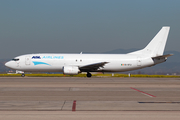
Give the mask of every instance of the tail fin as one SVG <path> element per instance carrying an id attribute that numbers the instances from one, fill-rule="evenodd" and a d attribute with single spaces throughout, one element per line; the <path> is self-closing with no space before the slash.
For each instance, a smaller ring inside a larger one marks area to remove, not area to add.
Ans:
<path id="1" fill-rule="evenodd" d="M 162 28 L 151 41 L 144 49 L 130 53 L 128 54 L 140 54 L 147 55 L 153 57 L 159 56 L 163 55 L 163 54 L 165 47 L 167 39 L 169 33 L 170 27 L 166 26 L 168 27 L 162 27 Z"/>

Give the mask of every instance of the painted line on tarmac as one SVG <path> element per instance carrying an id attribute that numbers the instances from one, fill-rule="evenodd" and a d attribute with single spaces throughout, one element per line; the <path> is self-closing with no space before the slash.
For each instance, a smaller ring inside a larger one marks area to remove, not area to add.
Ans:
<path id="1" fill-rule="evenodd" d="M 150 94 L 139 90 L 135 88 L 131 87 L 130 88 L 143 94 L 150 97 L 157 97 L 155 96 Z"/>
<path id="2" fill-rule="evenodd" d="M 174 104 L 175 103 L 179 104 L 180 102 L 137 102 L 140 103 L 170 103 Z"/>
<path id="3" fill-rule="evenodd" d="M 72 111 L 76 111 L 76 100 L 73 101 Z"/>

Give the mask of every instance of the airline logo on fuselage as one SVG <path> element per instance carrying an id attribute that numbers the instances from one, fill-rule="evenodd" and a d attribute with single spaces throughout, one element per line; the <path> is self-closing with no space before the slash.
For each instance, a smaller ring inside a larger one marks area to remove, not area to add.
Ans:
<path id="1" fill-rule="evenodd" d="M 64 56 L 33 56 L 32 59 L 64 59 Z"/>
<path id="2" fill-rule="evenodd" d="M 64 57 L 62 56 L 43 56 L 42 59 L 64 59 Z"/>
<path id="3" fill-rule="evenodd" d="M 41 57 L 39 56 L 33 56 L 32 59 L 41 59 Z"/>

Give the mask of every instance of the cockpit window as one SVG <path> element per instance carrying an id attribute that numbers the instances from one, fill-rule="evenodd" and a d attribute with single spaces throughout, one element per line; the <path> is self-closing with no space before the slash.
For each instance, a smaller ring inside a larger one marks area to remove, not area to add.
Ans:
<path id="1" fill-rule="evenodd" d="M 15 58 L 11 60 L 15 61 L 19 61 L 19 59 L 17 58 Z"/>

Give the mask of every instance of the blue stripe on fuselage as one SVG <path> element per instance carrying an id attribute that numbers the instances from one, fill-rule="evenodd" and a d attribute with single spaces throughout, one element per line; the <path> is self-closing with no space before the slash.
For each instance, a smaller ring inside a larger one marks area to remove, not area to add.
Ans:
<path id="1" fill-rule="evenodd" d="M 32 61 L 34 64 L 34 65 L 38 65 L 42 64 L 52 66 L 49 64 L 44 62 Z"/>

